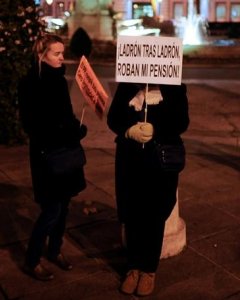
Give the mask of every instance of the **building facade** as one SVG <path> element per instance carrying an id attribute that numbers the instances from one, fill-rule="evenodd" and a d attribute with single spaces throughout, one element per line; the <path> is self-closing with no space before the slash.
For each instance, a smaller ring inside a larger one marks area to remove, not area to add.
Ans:
<path id="1" fill-rule="evenodd" d="M 39 5 L 41 8 L 43 15 L 48 16 L 59 17 L 63 17 L 66 11 L 71 13 L 75 11 L 75 0 L 35 0 L 36 5 Z"/>
<path id="2" fill-rule="evenodd" d="M 212 22 L 240 22 L 240 0 L 113 0 L 65 0 L 36 0 L 36 3 L 40 5 L 43 11 L 44 15 L 50 15 L 56 17 L 64 16 L 63 15 L 66 10 L 71 13 L 75 11 L 85 14 L 93 14 L 106 13 L 110 6 L 114 12 L 121 13 L 124 19 L 139 18 L 143 16 L 156 16 L 162 18 L 163 20 L 176 19 L 189 16 L 189 13 L 200 15 L 202 18 Z"/>
<path id="3" fill-rule="evenodd" d="M 131 13 L 134 17 L 134 7 L 136 8 L 140 6 L 145 7 L 150 4 L 154 8 L 153 15 L 160 16 L 164 19 L 177 19 L 189 16 L 189 8 L 193 14 L 196 14 L 211 22 L 240 22 L 240 0 L 154 0 L 150 1 L 144 0 L 131 0 Z M 142 9 L 143 13 L 147 11 L 147 10 Z M 123 0 L 119 2 L 124 2 Z"/>

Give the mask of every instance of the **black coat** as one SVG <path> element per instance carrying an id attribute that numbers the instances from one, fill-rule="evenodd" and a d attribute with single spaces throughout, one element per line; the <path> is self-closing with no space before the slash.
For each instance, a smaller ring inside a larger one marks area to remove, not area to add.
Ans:
<path id="1" fill-rule="evenodd" d="M 35 199 L 38 202 L 48 201 L 50 199 L 57 202 L 59 198 L 73 196 L 72 187 L 74 180 L 82 180 L 82 188 L 86 187 L 83 170 L 79 173 L 77 178 L 73 178 L 66 181 L 60 186 L 56 185 L 54 180 L 50 177 L 44 165 L 43 153 L 45 153 L 62 147 L 78 145 L 80 140 L 86 135 L 86 128 L 83 124 L 80 128 L 80 123 L 73 113 L 67 82 L 64 76 L 65 71 L 65 67 L 54 68 L 45 63 L 42 63 L 40 73 L 38 67 L 35 63 L 27 75 L 22 79 L 19 85 L 19 105 L 20 115 L 25 132 L 28 134 L 30 143 L 30 161 Z"/>
<path id="2" fill-rule="evenodd" d="M 107 121 L 109 128 L 117 135 L 116 140 L 117 145 L 116 152 L 116 195 L 118 208 L 119 218 L 121 222 L 125 222 L 127 217 L 131 218 L 137 211 L 141 211 L 145 214 L 155 214 L 165 219 L 169 216 L 176 201 L 176 191 L 178 183 L 178 173 L 172 172 L 168 174 L 161 172 L 153 160 L 153 154 L 154 140 L 163 143 L 177 144 L 182 142 L 180 135 L 187 130 L 189 124 L 188 107 L 188 101 L 186 93 L 186 86 L 183 84 L 179 86 L 167 85 L 159 85 L 160 90 L 163 97 L 163 101 L 156 105 L 148 105 L 147 121 L 153 125 L 154 129 L 154 133 L 153 140 L 143 145 L 133 140 L 125 138 L 125 133 L 128 128 L 140 121 L 144 121 L 144 108 L 139 112 L 135 111 L 133 107 L 129 107 L 129 102 L 137 93 L 141 87 L 141 85 L 130 83 L 120 83 L 118 87 L 108 112 Z"/>

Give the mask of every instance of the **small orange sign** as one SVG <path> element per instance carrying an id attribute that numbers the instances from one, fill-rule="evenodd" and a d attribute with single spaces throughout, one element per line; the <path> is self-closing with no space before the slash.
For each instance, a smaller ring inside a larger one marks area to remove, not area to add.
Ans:
<path id="1" fill-rule="evenodd" d="M 100 118 L 102 118 L 105 110 L 106 109 L 109 97 L 98 79 L 95 74 L 89 63 L 85 57 L 86 56 L 82 56 L 79 66 L 77 70 L 75 78 L 82 93 L 85 99 L 90 106 Z"/>

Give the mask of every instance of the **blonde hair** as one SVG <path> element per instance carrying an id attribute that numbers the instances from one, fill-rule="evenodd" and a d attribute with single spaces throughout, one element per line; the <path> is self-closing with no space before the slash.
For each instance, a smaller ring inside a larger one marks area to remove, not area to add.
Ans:
<path id="1" fill-rule="evenodd" d="M 41 62 L 44 57 L 49 50 L 51 45 L 58 42 L 64 44 L 64 43 L 61 37 L 57 35 L 51 34 L 45 34 L 41 36 L 35 41 L 35 42 L 32 49 L 33 49 L 34 56 L 36 61 L 38 61 L 39 67 L 39 76 L 41 72 Z"/>

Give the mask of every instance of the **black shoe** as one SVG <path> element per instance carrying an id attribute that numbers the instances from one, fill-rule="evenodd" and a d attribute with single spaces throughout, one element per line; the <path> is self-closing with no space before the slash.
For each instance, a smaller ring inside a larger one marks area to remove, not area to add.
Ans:
<path id="1" fill-rule="evenodd" d="M 53 279 L 54 277 L 54 275 L 39 263 L 37 266 L 33 267 L 29 267 L 29 266 L 25 264 L 23 267 L 23 271 L 27 274 L 38 280 L 44 281 L 48 281 Z"/>
<path id="2" fill-rule="evenodd" d="M 49 261 L 50 261 L 56 265 L 63 270 L 67 271 L 72 270 L 73 267 L 71 263 L 68 261 L 66 259 L 63 255 L 63 254 L 60 253 L 60 254 L 55 257 L 48 257 Z"/>

